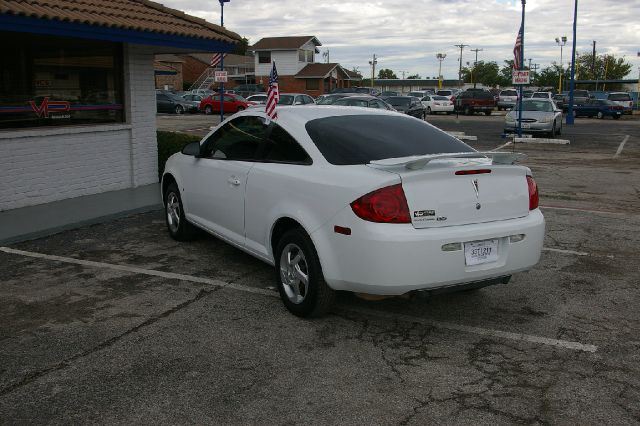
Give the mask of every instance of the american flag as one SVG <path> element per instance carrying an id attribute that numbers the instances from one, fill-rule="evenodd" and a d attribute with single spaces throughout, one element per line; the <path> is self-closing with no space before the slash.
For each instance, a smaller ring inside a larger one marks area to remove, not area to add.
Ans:
<path id="1" fill-rule="evenodd" d="M 519 29 L 513 52 L 514 54 L 514 58 L 513 69 L 516 70 L 520 70 L 521 68 L 521 58 L 522 36 L 522 28 Z"/>
<path id="2" fill-rule="evenodd" d="M 278 77 L 276 66 L 275 62 L 273 62 L 272 70 L 270 75 L 266 106 L 265 110 L 267 115 L 272 119 L 277 119 L 277 115 L 276 106 L 278 102 L 279 98 Z"/>
<path id="3" fill-rule="evenodd" d="M 225 55 L 226 57 L 226 54 L 219 53 L 215 53 L 212 57 L 210 61 L 210 66 L 213 67 L 217 66 L 220 62 Z"/>

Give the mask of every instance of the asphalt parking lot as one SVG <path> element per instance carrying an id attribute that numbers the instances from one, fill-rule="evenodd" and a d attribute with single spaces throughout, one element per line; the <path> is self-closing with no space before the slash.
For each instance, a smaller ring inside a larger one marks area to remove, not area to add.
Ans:
<path id="1" fill-rule="evenodd" d="M 311 321 L 293 317 L 284 309 L 274 289 L 274 269 L 214 238 L 204 235 L 192 243 L 176 243 L 166 233 L 162 211 L 141 214 L 0 248 L 0 423 L 68 423 L 143 424 L 176 423 L 257 424 L 638 424 L 640 420 L 640 261 L 640 121 L 637 116 L 617 120 L 577 119 L 576 125 L 562 132 L 569 145 L 526 143 L 513 146 L 500 137 L 503 116 L 428 116 L 428 121 L 444 130 L 464 132 L 479 139 L 468 143 L 479 150 L 503 149 L 524 152 L 540 188 L 542 209 L 548 224 L 542 260 L 532 271 L 515 275 L 510 283 L 476 291 L 419 298 L 368 302 L 343 293 L 329 316 Z M 159 128 L 206 134 L 213 116 L 158 116 Z"/>

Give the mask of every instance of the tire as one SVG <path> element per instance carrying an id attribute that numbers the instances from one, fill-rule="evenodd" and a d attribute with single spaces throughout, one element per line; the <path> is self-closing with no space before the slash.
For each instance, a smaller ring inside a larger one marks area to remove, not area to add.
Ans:
<path id="1" fill-rule="evenodd" d="M 211 105 L 206 105 L 204 109 L 204 111 L 206 115 L 210 115 L 213 114 L 213 109 Z"/>
<path id="2" fill-rule="evenodd" d="M 489 110 L 490 111 L 486 111 L 483 113 L 487 116 L 490 116 L 492 112 Z"/>
<path id="3" fill-rule="evenodd" d="M 470 115 L 470 108 L 467 106 L 465 106 L 463 110 L 463 115 Z"/>
<path id="4" fill-rule="evenodd" d="M 549 134 L 550 138 L 555 138 L 556 134 L 556 127 L 555 120 L 553 123 L 551 132 Z"/>
<path id="5" fill-rule="evenodd" d="M 621 116 L 619 115 L 613 115 L 613 119 L 620 119 Z"/>
<path id="6" fill-rule="evenodd" d="M 598 111 L 597 116 L 598 119 L 602 119 L 604 118 L 604 114 L 600 111 Z"/>
<path id="7" fill-rule="evenodd" d="M 195 238 L 198 230 L 186 220 L 183 206 L 178 188 L 175 182 L 172 182 L 167 188 L 164 195 L 165 205 L 165 219 L 170 236 L 177 241 L 189 241 Z"/>
<path id="8" fill-rule="evenodd" d="M 427 107 L 426 113 L 427 115 L 431 115 L 432 113 L 432 111 L 430 107 Z"/>
<path id="9" fill-rule="evenodd" d="M 300 228 L 293 228 L 285 233 L 278 242 L 275 254 L 275 271 L 277 286 L 282 300 L 286 308 L 293 314 L 300 317 L 319 317 L 326 313 L 332 305 L 336 294 L 325 282 L 317 253 L 309 236 Z"/>
<path id="10" fill-rule="evenodd" d="M 557 128 L 557 133 L 555 134 L 560 135 L 562 134 L 562 121 L 560 121 L 560 126 L 558 130 Z"/>
<path id="11" fill-rule="evenodd" d="M 180 105 L 176 105 L 174 112 L 179 115 L 184 114 L 184 108 Z"/>
<path id="12" fill-rule="evenodd" d="M 577 117 L 577 113 L 574 109 L 573 111 L 573 117 L 576 118 Z"/>

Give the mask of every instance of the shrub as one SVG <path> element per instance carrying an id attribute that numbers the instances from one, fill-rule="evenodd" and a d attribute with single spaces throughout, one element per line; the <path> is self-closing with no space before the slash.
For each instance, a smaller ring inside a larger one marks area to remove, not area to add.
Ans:
<path id="1" fill-rule="evenodd" d="M 176 152 L 180 152 L 185 145 L 192 142 L 198 142 L 202 138 L 195 136 L 182 133 L 162 131 L 157 131 L 158 168 L 159 178 L 161 178 L 167 159 Z"/>

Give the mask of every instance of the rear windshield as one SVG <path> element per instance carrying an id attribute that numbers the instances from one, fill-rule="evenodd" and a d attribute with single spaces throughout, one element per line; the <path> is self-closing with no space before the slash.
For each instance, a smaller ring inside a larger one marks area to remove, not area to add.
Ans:
<path id="1" fill-rule="evenodd" d="M 494 97 L 492 93 L 487 91 L 475 91 L 471 93 L 473 93 L 473 97 L 477 99 L 494 99 Z"/>
<path id="2" fill-rule="evenodd" d="M 625 93 L 617 93 L 613 94 L 609 94 L 608 99 L 612 101 L 631 101 L 631 98 L 629 94 Z"/>
<path id="3" fill-rule="evenodd" d="M 449 100 L 447 97 L 441 96 L 432 96 L 433 101 L 434 100 L 447 101 Z"/>
<path id="4" fill-rule="evenodd" d="M 452 91 L 448 90 L 439 90 L 437 93 L 438 95 L 447 96 L 451 95 L 452 93 Z"/>
<path id="5" fill-rule="evenodd" d="M 395 106 L 408 106 L 410 103 L 410 98 L 406 97 L 391 97 L 386 100 L 390 105 Z"/>
<path id="6" fill-rule="evenodd" d="M 422 121 L 399 115 L 348 115 L 322 118 L 309 121 L 306 125 L 306 130 L 319 150 L 329 163 L 336 165 L 345 165 L 366 164 L 375 160 L 429 154 L 463 152 L 474 152 L 472 148 L 455 138 Z"/>
<path id="7" fill-rule="evenodd" d="M 549 98 L 549 97 L 548 93 L 544 92 L 535 92 L 532 96 L 532 98 Z"/>
<path id="8" fill-rule="evenodd" d="M 582 90 L 575 90 L 574 93 L 574 97 L 588 97 L 588 91 Z"/>
<path id="9" fill-rule="evenodd" d="M 514 90 L 505 90 L 500 93 L 500 96 L 517 96 L 517 92 Z"/>

